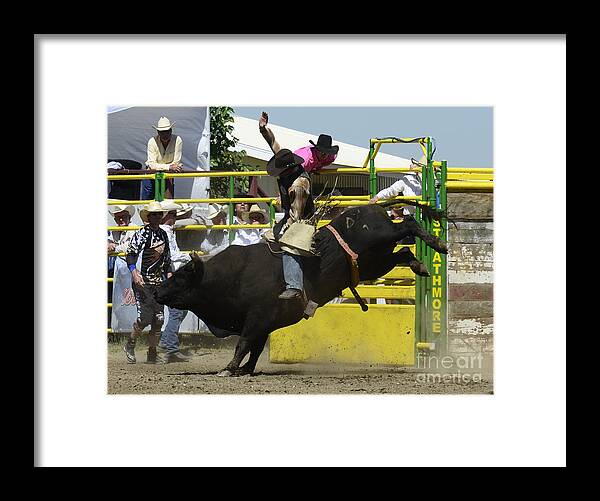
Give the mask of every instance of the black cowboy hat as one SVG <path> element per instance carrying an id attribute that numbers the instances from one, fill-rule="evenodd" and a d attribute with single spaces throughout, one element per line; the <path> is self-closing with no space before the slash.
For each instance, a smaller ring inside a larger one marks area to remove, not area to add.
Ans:
<path id="1" fill-rule="evenodd" d="M 320 151 L 326 154 L 337 154 L 338 150 L 339 150 L 339 146 L 332 146 L 332 136 L 324 134 L 319 135 L 318 140 L 316 144 L 311 140 L 308 141 Z"/>
<path id="2" fill-rule="evenodd" d="M 267 162 L 267 171 L 270 176 L 278 177 L 283 172 L 288 169 L 295 166 L 300 165 L 304 162 L 303 158 L 295 154 L 288 149 L 281 149 Z"/>

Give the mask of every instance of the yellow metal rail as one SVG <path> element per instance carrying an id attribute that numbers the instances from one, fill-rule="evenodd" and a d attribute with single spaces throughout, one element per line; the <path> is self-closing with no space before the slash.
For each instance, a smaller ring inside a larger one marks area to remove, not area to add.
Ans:
<path id="1" fill-rule="evenodd" d="M 449 173 L 447 176 L 447 181 L 493 181 L 493 174 L 489 174 L 483 173 L 482 174 L 476 173 L 468 173 L 458 172 L 456 173 Z"/>
<path id="2" fill-rule="evenodd" d="M 467 191 L 472 191 L 489 192 L 493 191 L 494 183 L 492 182 L 479 182 L 457 181 L 446 181 L 446 187 L 448 191 L 456 192 Z"/>
<path id="3" fill-rule="evenodd" d="M 174 228 L 175 231 L 188 230 L 220 229 L 250 229 L 271 228 L 271 226 L 267 224 L 241 224 L 237 225 L 214 225 L 210 226 L 202 225 L 190 225 L 182 226 Z M 134 225 L 132 226 L 109 226 L 106 228 L 110 231 L 120 231 L 137 230 L 142 228 L 143 226 Z"/>
<path id="4" fill-rule="evenodd" d="M 181 250 L 180 252 L 188 254 L 194 252 L 198 254 L 199 255 L 205 255 L 206 253 L 202 251 L 196 250 Z M 111 256 L 125 257 L 128 254 L 125 252 L 109 252 L 108 255 Z M 114 280 L 109 278 L 108 280 L 110 281 Z"/>
<path id="5" fill-rule="evenodd" d="M 108 175 L 107 178 L 109 180 L 133 180 L 150 179 L 154 180 L 155 178 L 155 174 L 147 174 L 145 175 Z"/>
<path id="6" fill-rule="evenodd" d="M 235 203 L 248 202 L 257 203 L 261 202 L 270 203 L 274 201 L 276 197 L 242 197 L 238 198 L 220 198 L 184 199 L 167 199 L 176 203 Z M 153 200 L 128 200 L 112 199 L 107 202 L 110 205 L 138 205 L 147 204 Z"/>
<path id="7" fill-rule="evenodd" d="M 204 177 L 227 177 L 231 176 L 240 177 L 252 177 L 256 176 L 258 177 L 265 176 L 269 175 L 267 171 L 200 171 L 202 172 L 186 173 L 166 173 L 164 178 L 181 178 Z"/>

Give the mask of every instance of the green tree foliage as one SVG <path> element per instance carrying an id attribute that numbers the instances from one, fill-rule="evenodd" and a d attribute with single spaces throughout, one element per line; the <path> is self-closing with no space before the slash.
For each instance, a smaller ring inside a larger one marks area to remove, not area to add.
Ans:
<path id="1" fill-rule="evenodd" d="M 210 158 L 211 170 L 216 171 L 248 171 L 258 169 L 242 161 L 247 153 L 244 151 L 232 151 L 239 139 L 233 136 L 233 116 L 234 110 L 230 107 L 210 107 L 210 127 L 211 131 L 210 148 Z M 210 192 L 212 198 L 229 197 L 229 178 L 224 177 L 220 178 L 210 178 Z M 235 191 L 247 192 L 249 185 L 249 177 L 235 177 Z"/>

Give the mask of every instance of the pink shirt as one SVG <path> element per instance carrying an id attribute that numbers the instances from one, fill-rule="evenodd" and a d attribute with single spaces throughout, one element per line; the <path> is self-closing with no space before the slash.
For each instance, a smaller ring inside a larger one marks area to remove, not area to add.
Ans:
<path id="1" fill-rule="evenodd" d="M 303 166 L 306 172 L 309 173 L 313 171 L 317 171 L 326 166 L 330 165 L 337 158 L 337 154 L 330 155 L 326 156 L 324 160 L 319 160 L 316 155 L 317 148 L 312 146 L 307 146 L 296 150 L 295 149 L 294 153 L 300 156 L 304 159 Z"/>

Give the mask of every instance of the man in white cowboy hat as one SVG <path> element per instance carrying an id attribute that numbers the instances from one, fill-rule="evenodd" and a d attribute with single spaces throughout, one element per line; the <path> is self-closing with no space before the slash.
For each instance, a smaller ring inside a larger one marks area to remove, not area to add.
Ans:
<path id="1" fill-rule="evenodd" d="M 154 171 L 168 171 L 172 173 L 177 173 L 182 172 L 182 150 L 183 142 L 181 137 L 173 134 L 173 127 L 176 122 L 171 122 L 168 118 L 163 116 L 158 121 L 153 127 L 157 131 L 157 135 L 150 138 L 147 145 L 147 159 L 145 163 L 147 168 Z M 154 199 L 154 184 L 152 180 L 144 180 L 142 187 L 142 199 Z M 174 198 L 174 183 L 172 178 L 165 181 L 165 198 Z"/>
<path id="2" fill-rule="evenodd" d="M 243 229 L 238 231 L 231 245 L 251 245 L 261 242 L 261 236 L 268 230 L 265 228 L 257 228 L 255 229 Z M 242 212 L 240 216 L 242 224 L 262 225 L 268 223 L 267 213 L 256 204 L 252 204 L 248 210 Z"/>
<path id="3" fill-rule="evenodd" d="M 308 142 L 313 146 L 306 146 L 293 151 L 293 153 L 303 158 L 302 165 L 307 173 L 317 173 L 324 167 L 333 163 L 337 157 L 339 146 L 332 144 L 332 137 L 325 134 L 320 134 L 316 144 L 311 140 Z M 268 113 L 262 112 L 259 122 L 259 130 L 275 154 L 282 148 L 276 140 L 272 130 L 267 127 L 268 121 Z"/>
<path id="4" fill-rule="evenodd" d="M 108 232 L 107 246 L 108 258 L 108 278 L 114 278 L 116 267 L 121 264 L 125 264 L 124 258 L 116 256 L 113 254 L 125 252 L 134 233 L 133 230 L 122 231 L 116 230 L 112 230 Z M 108 212 L 112 215 L 117 226 L 126 227 L 130 225 L 131 219 L 135 213 L 135 208 L 131 205 L 108 205 Z M 114 304 L 113 297 L 113 282 L 108 282 L 108 302 Z M 109 328 L 111 323 L 112 312 L 108 315 Z"/>
<path id="5" fill-rule="evenodd" d="M 205 259 L 209 259 L 217 254 L 229 246 L 229 241 L 227 237 L 227 230 L 210 228 L 205 239 L 201 244 L 200 250 L 205 253 Z M 205 223 L 207 226 L 222 225 L 226 225 L 226 207 L 215 203 L 209 203 L 209 205 Z"/>
<path id="6" fill-rule="evenodd" d="M 186 204 L 179 204 L 175 203 L 171 200 L 163 200 L 160 204 L 166 212 L 160 227 L 164 230 L 168 237 L 171 265 L 170 271 L 174 272 L 191 260 L 190 255 L 180 251 L 175 235 L 174 228 L 176 221 L 188 218 L 192 212 L 192 207 Z M 159 348 L 165 352 L 163 359 L 164 363 L 181 362 L 186 362 L 190 360 L 180 352 L 180 344 L 178 334 L 181 325 L 188 313 L 188 310 L 181 310 L 168 307 L 169 317 L 167 323 L 161 335 L 159 343 Z"/>
<path id="7" fill-rule="evenodd" d="M 108 252 L 125 252 L 127 248 L 129 241 L 132 237 L 134 232 L 131 230 L 125 231 L 113 230 L 108 232 Z M 108 212 L 112 215 L 117 226 L 121 226 L 126 227 L 130 225 L 131 219 L 135 213 L 135 209 L 133 205 L 108 205 Z"/>
<path id="8" fill-rule="evenodd" d="M 144 328 L 150 325 L 148 340 L 149 347 L 147 355 L 147 363 L 156 363 L 162 361 L 157 352 L 158 339 L 164 319 L 164 307 L 155 301 L 155 291 L 165 278 L 171 275 L 170 268 L 171 264 L 168 234 L 159 226 L 167 212 L 160 202 L 152 201 L 140 210 L 140 217 L 146 224 L 133 235 L 127 250 L 126 261 L 132 275 L 132 284 L 137 306 L 138 316 L 132 327 L 132 331 L 124 348 L 128 363 L 137 363 L 134 350 L 137 338 L 141 335 Z M 136 262 L 141 254 L 141 261 L 140 271 L 136 267 Z"/>
<path id="9" fill-rule="evenodd" d="M 310 187 L 310 178 L 303 168 L 303 158 L 287 149 L 281 149 L 267 162 L 267 170 L 268 174 L 277 178 L 282 207 L 284 211 L 284 216 L 273 228 L 273 233 L 276 239 L 280 239 L 293 223 L 308 219 L 315 213 L 315 206 Z M 282 255 L 284 277 L 286 284 L 285 290 L 279 295 L 279 299 L 294 299 L 302 296 L 303 286 L 302 257 L 297 254 L 285 251 Z"/>

